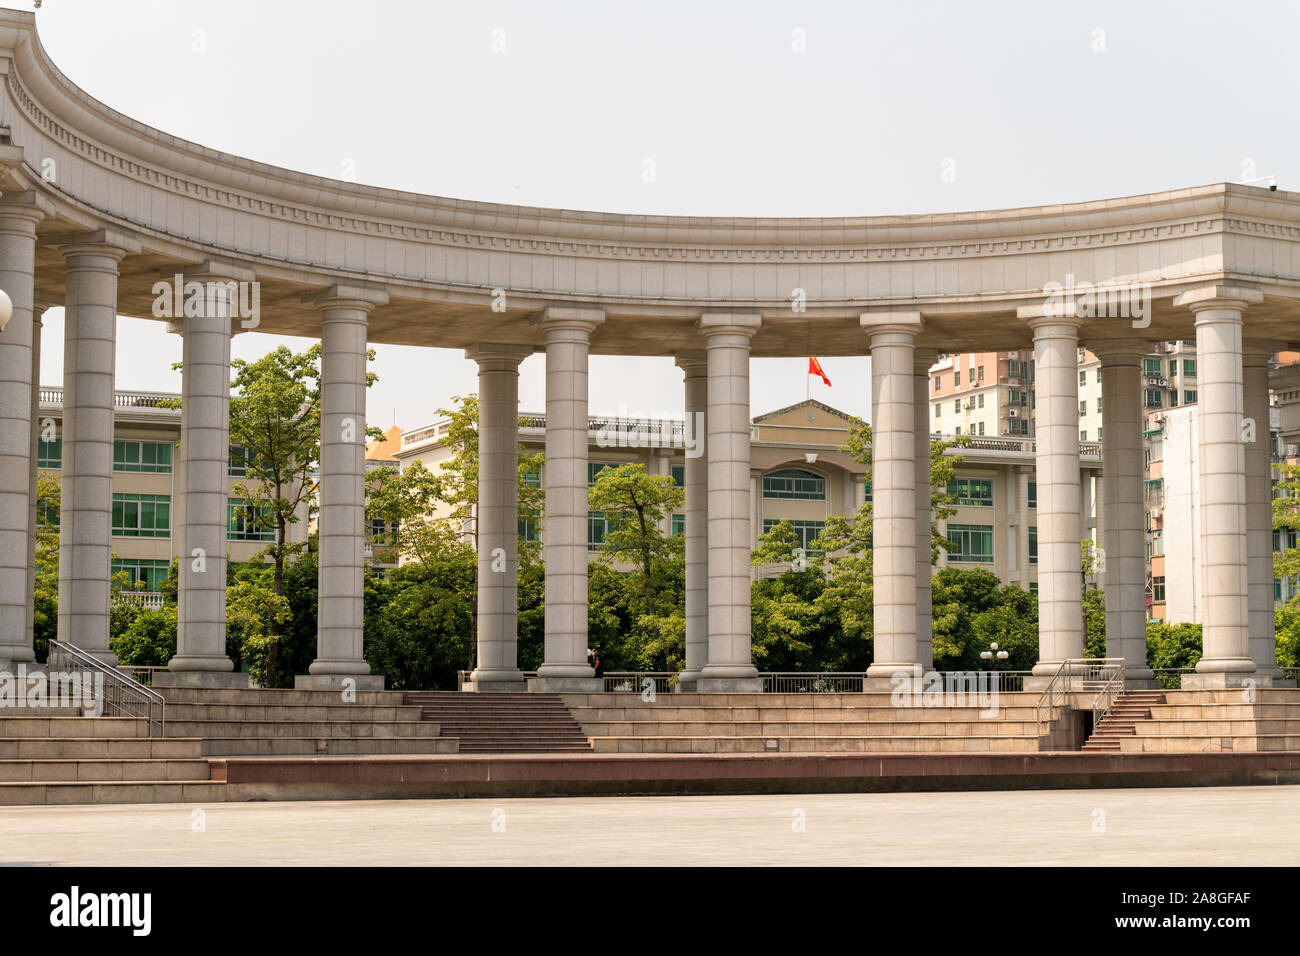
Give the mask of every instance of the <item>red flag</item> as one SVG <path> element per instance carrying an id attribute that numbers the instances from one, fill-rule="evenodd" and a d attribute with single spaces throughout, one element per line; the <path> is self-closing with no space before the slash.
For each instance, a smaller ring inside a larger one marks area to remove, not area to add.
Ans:
<path id="1" fill-rule="evenodd" d="M 817 358 L 811 356 L 809 360 L 808 375 L 815 375 L 820 376 L 826 386 L 831 386 L 831 382 L 822 368 Z"/>

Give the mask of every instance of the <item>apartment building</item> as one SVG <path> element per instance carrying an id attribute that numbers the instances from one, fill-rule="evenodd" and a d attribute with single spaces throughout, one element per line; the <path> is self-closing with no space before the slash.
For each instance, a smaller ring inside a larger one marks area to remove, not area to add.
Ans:
<path id="1" fill-rule="evenodd" d="M 179 556 L 180 543 L 173 530 L 178 528 L 181 410 L 166 405 L 180 398 L 179 394 L 141 391 L 116 391 L 114 401 L 111 572 L 125 572 L 131 584 L 121 595 L 155 608 L 163 603 L 159 588 L 167 574 L 172 559 Z M 245 449 L 231 446 L 229 459 L 227 521 L 228 560 L 233 563 L 245 563 L 274 538 L 273 530 L 236 490 L 236 485 L 245 479 L 247 466 Z M 38 443 L 38 470 L 49 473 L 60 473 L 63 456 L 62 432 L 63 390 L 57 387 L 40 388 L 41 439 Z M 291 540 L 306 541 L 307 529 L 305 507 L 299 521 L 290 525 Z"/>
<path id="2" fill-rule="evenodd" d="M 754 418 L 751 425 L 751 495 L 753 543 L 778 521 L 789 520 L 803 545 L 808 547 L 832 516 L 853 515 L 870 496 L 864 468 L 839 449 L 848 442 L 850 415 L 811 399 Z M 959 497 L 954 514 L 945 524 L 945 531 L 958 547 L 941 558 L 941 566 L 983 568 L 1029 589 L 1036 588 L 1036 500 L 1032 449 L 1027 439 L 978 437 L 960 451 L 962 462 L 951 490 Z M 662 422 L 633 422 L 595 415 L 589 422 L 589 482 L 606 466 L 637 462 L 652 474 L 667 475 L 683 485 L 687 447 L 697 438 L 678 420 L 665 431 Z M 449 422 L 441 420 L 401 435 L 401 448 L 393 453 L 403 469 L 418 461 L 434 471 L 454 454 L 445 442 Z M 544 451 L 544 415 L 524 414 L 518 439 L 527 451 Z M 1088 487 L 1101 468 L 1100 446 L 1090 442 L 1082 447 L 1083 479 Z M 588 549 L 595 556 L 606 532 L 602 516 L 589 514 Z M 1094 534 L 1097 522 L 1094 500 L 1088 495 L 1084 505 L 1084 524 Z M 682 533 L 686 524 L 683 510 L 666 521 L 665 533 Z M 755 568 L 756 577 L 780 572 L 781 566 Z M 633 444 L 617 445 L 618 435 L 630 436 Z M 521 533 L 536 534 L 536 529 L 521 527 Z M 537 481 L 545 485 L 545 465 Z"/>

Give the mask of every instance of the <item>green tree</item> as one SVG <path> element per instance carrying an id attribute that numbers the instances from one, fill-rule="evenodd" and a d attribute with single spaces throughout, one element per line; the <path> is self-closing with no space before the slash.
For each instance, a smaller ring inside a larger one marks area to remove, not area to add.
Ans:
<path id="1" fill-rule="evenodd" d="M 656 591 L 668 566 L 677 562 L 684 551 L 681 536 L 665 535 L 660 527 L 672 513 L 684 505 L 684 491 L 668 476 L 647 474 L 643 465 L 635 462 L 600 469 L 589 491 L 589 508 L 603 515 L 606 530 L 600 557 L 608 566 L 623 563 L 635 566 L 640 577 L 645 614 L 657 616 Z"/>
<path id="2" fill-rule="evenodd" d="M 1274 530 L 1285 532 L 1300 533 L 1300 464 L 1282 464 L 1280 477 L 1275 487 L 1276 498 L 1272 501 Z M 1280 577 L 1300 578 L 1300 547 L 1287 547 L 1283 553 L 1274 557 L 1274 576 Z M 1300 606 L 1300 590 L 1290 603 Z"/>
<path id="3" fill-rule="evenodd" d="M 34 652 L 38 661 L 45 661 L 48 656 L 48 641 L 57 638 L 59 556 L 59 521 L 61 494 L 60 480 L 57 475 L 42 471 L 38 473 L 34 613 Z"/>

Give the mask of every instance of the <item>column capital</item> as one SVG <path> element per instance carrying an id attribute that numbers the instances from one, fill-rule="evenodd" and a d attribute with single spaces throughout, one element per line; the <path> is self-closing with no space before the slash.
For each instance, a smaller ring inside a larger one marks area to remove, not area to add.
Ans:
<path id="1" fill-rule="evenodd" d="M 338 284 L 316 292 L 303 293 L 300 301 L 305 304 L 314 305 L 323 312 L 328 309 L 352 309 L 361 311 L 367 314 L 376 307 L 388 304 L 389 296 L 385 289 L 353 284 Z"/>
<path id="2" fill-rule="evenodd" d="M 1151 343 L 1143 339 L 1122 338 L 1116 339 L 1087 340 L 1086 348 L 1099 358 L 1103 366 L 1140 365 L 1141 361 L 1150 353 Z"/>
<path id="3" fill-rule="evenodd" d="M 480 370 L 505 371 L 515 371 L 520 363 L 535 351 L 535 347 L 528 345 L 488 343 L 481 343 L 472 348 L 465 350 L 465 357 L 479 364 Z"/>
<path id="4" fill-rule="evenodd" d="M 763 320 L 759 313 L 703 313 L 697 321 L 697 331 L 706 338 L 720 334 L 737 334 L 752 338 L 760 329 Z"/>
<path id="5" fill-rule="evenodd" d="M 1267 367 L 1272 356 L 1286 348 L 1286 343 L 1281 341 L 1254 339 L 1244 339 L 1242 345 L 1242 352 L 1243 366 L 1252 367 Z"/>
<path id="6" fill-rule="evenodd" d="M 860 314 L 860 327 L 871 337 L 878 333 L 900 333 L 914 336 L 922 330 L 924 322 L 921 311 L 864 312 Z"/>
<path id="7" fill-rule="evenodd" d="M 707 372 L 707 353 L 703 350 L 688 350 L 675 354 L 675 364 L 685 372 L 685 377 L 704 376 Z"/>
<path id="8" fill-rule="evenodd" d="M 53 206 L 46 198 L 32 189 L 23 192 L 5 193 L 0 199 L 0 229 L 11 228 L 14 223 L 29 222 L 32 227 L 46 218 L 54 218 L 55 214 Z"/>
<path id="9" fill-rule="evenodd" d="M 1234 309 L 1243 312 L 1248 305 L 1261 303 L 1263 299 L 1263 292 L 1258 289 L 1242 286 L 1235 286 L 1224 284 L 1213 284 L 1189 290 L 1176 296 L 1172 303 L 1175 308 L 1188 308 L 1194 313 L 1209 309 Z"/>
<path id="10" fill-rule="evenodd" d="M 91 255 L 109 257 L 118 262 L 127 255 L 141 254 L 142 249 L 140 243 L 130 234 L 114 227 L 106 227 L 90 232 L 61 237 L 47 244 L 67 258 L 83 255 Z"/>
<path id="11" fill-rule="evenodd" d="M 938 350 L 931 348 L 914 348 L 914 374 L 919 377 L 924 376 L 928 378 L 932 366 L 938 361 Z"/>
<path id="12" fill-rule="evenodd" d="M 1083 322 L 1082 318 L 1075 313 L 1074 303 L 1067 305 L 1050 302 L 1027 306 L 1017 307 L 1017 317 L 1024 322 L 1036 334 L 1039 329 L 1066 328 L 1072 329 L 1076 335 Z"/>
<path id="13" fill-rule="evenodd" d="M 529 321 L 549 332 L 553 330 L 578 331 L 589 333 L 604 322 L 606 317 L 604 310 L 596 308 L 561 306 L 547 306 Z"/>

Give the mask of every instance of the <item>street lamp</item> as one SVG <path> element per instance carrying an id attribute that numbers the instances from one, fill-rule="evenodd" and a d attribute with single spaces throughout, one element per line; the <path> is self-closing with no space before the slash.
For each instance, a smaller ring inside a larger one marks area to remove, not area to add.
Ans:
<path id="1" fill-rule="evenodd" d="M 981 652 L 980 658 L 985 661 L 992 661 L 993 670 L 997 671 L 997 662 L 1006 660 L 1009 656 L 1008 652 L 1004 650 L 1000 650 L 997 642 L 991 642 L 988 650 Z"/>

